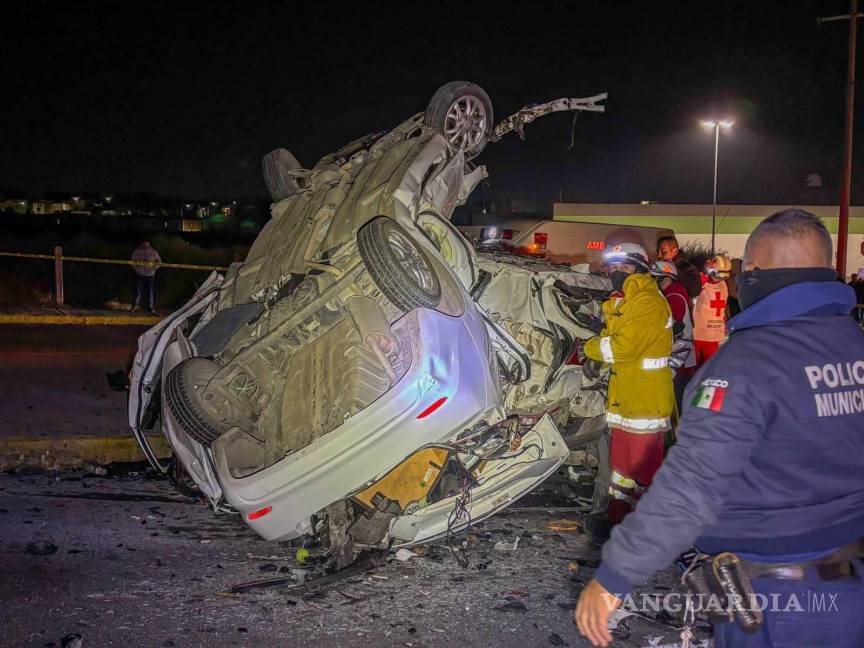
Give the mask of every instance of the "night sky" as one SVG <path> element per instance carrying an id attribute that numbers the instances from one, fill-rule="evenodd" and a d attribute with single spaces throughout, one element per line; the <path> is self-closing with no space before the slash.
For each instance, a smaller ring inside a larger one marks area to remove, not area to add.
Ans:
<path id="1" fill-rule="evenodd" d="M 576 145 L 570 151 L 571 118 L 560 114 L 528 127 L 526 143 L 515 137 L 490 147 L 480 160 L 490 169 L 490 194 L 509 192 L 518 200 L 546 206 L 562 192 L 566 201 L 615 201 L 710 202 L 714 141 L 698 124 L 701 117 L 719 115 L 735 118 L 733 133 L 721 140 L 720 202 L 804 202 L 806 175 L 819 172 L 826 187 L 809 197 L 836 205 L 842 147 L 846 62 L 846 22 L 816 25 L 816 17 L 848 12 L 844 1 L 596 2 L 527 3 L 516 11 L 511 3 L 221 3 L 215 2 L 53 3 L 32 1 L 4 7 L 1 70 L 4 96 L 0 105 L 0 186 L 17 188 L 34 196 L 46 191 L 117 193 L 146 192 L 194 198 L 265 195 L 259 160 L 267 150 L 285 145 L 308 167 L 324 154 L 365 133 L 392 127 L 424 106 L 439 85 L 453 79 L 468 79 L 486 87 L 500 119 L 529 102 L 609 91 L 606 115 L 582 115 L 575 124 Z M 864 199 L 857 182 L 853 200 Z"/>

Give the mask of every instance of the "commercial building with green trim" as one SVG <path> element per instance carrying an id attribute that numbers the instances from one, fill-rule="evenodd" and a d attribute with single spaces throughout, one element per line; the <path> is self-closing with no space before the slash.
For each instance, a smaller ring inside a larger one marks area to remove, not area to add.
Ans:
<path id="1" fill-rule="evenodd" d="M 710 245 L 711 235 L 712 206 L 695 204 L 679 205 L 651 203 L 643 204 L 605 204 L 555 203 L 553 209 L 553 219 L 560 221 L 668 228 L 674 231 L 680 243 L 697 242 Z M 746 239 L 758 223 L 767 216 L 788 207 L 787 205 L 717 205 L 716 248 L 727 252 L 734 259 L 742 256 Z M 864 207 L 851 207 L 847 253 L 846 276 L 864 269 Z M 820 217 L 830 232 L 836 248 L 839 208 L 835 206 L 813 206 L 801 205 L 800 207 Z"/>

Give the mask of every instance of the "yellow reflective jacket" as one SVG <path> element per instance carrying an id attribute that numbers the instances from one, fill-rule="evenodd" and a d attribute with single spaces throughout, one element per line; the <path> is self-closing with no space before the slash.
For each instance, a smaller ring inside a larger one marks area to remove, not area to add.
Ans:
<path id="1" fill-rule="evenodd" d="M 634 432 L 650 432 L 669 427 L 674 401 L 673 372 L 668 366 L 673 340 L 671 313 L 668 303 L 652 276 L 647 274 L 633 274 L 626 278 L 623 287 L 623 297 L 613 295 L 602 305 L 606 324 L 600 335 L 587 340 L 583 353 L 589 358 L 611 364 L 607 404 L 607 421 L 610 427 L 618 427 Z"/>

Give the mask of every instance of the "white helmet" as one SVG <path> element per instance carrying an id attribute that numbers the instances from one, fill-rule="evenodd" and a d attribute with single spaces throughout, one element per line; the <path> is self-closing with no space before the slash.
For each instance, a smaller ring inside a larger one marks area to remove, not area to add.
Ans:
<path id="1" fill-rule="evenodd" d="M 669 261 L 658 260 L 651 264 L 650 271 L 651 274 L 656 277 L 669 277 L 673 279 L 677 279 L 678 273 L 677 267 L 673 262 Z"/>
<path id="2" fill-rule="evenodd" d="M 641 245 L 634 243 L 622 243 L 610 246 L 604 254 L 604 260 L 608 263 L 629 263 L 637 266 L 638 269 L 644 272 L 649 270 L 649 258 L 645 250 Z"/>
<path id="3" fill-rule="evenodd" d="M 706 262 L 706 273 L 707 275 L 721 279 L 726 279 L 730 277 L 732 267 L 731 262 L 727 256 L 722 254 L 718 254 Z"/>

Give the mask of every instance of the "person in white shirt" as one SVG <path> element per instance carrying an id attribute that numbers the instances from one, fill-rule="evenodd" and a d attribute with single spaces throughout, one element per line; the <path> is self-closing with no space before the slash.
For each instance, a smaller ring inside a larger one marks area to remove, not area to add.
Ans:
<path id="1" fill-rule="evenodd" d="M 148 265 L 132 265 L 136 275 L 136 284 L 134 300 L 131 310 L 134 311 L 142 307 L 142 302 L 146 296 L 148 312 L 155 314 L 155 304 L 154 285 L 157 266 L 161 263 L 161 259 L 157 251 L 150 245 L 149 241 L 143 241 L 133 253 L 131 259 L 138 262 L 144 262 Z"/>

